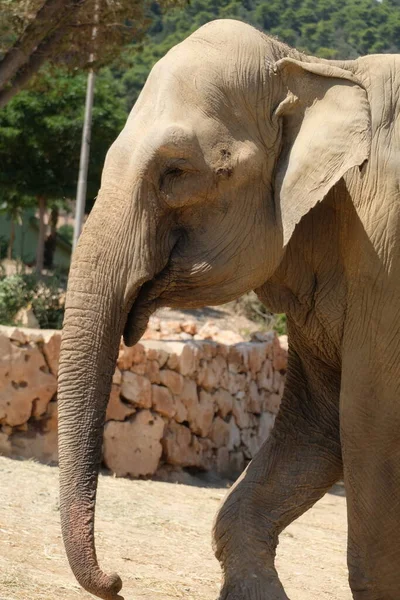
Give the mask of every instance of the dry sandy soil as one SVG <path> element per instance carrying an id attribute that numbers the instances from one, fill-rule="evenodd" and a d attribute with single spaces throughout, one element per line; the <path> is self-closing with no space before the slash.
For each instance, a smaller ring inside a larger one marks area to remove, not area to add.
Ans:
<path id="1" fill-rule="evenodd" d="M 214 600 L 217 596 L 220 577 L 219 568 L 211 550 L 210 535 L 213 516 L 227 489 L 216 485 L 206 487 L 150 481 L 134 481 L 104 476 L 100 479 L 97 517 L 96 521 L 98 553 L 102 565 L 109 571 L 118 571 L 123 578 L 125 599 L 174 600 L 178 598 L 189 600 Z M 57 487 L 58 469 L 28 461 L 22 462 L 0 457 L 0 600 L 88 600 L 92 597 L 80 590 L 69 570 L 64 554 L 60 536 Z M 278 568 L 292 600 L 350 600 L 345 560 L 346 531 L 345 502 L 341 488 L 337 487 L 282 535 L 278 555 Z"/>

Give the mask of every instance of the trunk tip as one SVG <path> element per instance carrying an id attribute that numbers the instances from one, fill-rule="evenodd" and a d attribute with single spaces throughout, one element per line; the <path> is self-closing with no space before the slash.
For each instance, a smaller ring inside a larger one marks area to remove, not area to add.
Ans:
<path id="1" fill-rule="evenodd" d="M 120 577 L 116 572 L 108 575 L 101 573 L 99 579 L 94 584 L 93 580 L 90 584 L 81 583 L 82 587 L 92 594 L 104 600 L 124 600 L 123 596 L 118 594 L 122 587 L 122 581 Z"/>

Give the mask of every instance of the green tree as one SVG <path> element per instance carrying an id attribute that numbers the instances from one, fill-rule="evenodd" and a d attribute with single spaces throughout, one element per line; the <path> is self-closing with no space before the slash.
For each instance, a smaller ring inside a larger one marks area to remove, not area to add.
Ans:
<path id="1" fill-rule="evenodd" d="M 110 62 L 119 54 L 121 47 L 133 40 L 138 41 L 144 34 L 149 21 L 145 15 L 150 1 L 142 0 L 0 0 L 0 49 L 3 55 L 0 61 L 0 106 L 4 106 L 18 91 L 24 87 L 44 63 L 48 61 L 55 63 L 60 61 L 70 68 L 94 66 L 96 69 Z M 173 0 L 162 0 L 165 5 L 176 4 Z"/>
<path id="2" fill-rule="evenodd" d="M 30 90 L 21 92 L 0 113 L 0 194 L 7 198 L 12 193 L 22 197 L 35 198 L 40 214 L 40 232 L 37 259 L 37 270 L 42 271 L 45 239 L 44 232 L 44 216 L 48 208 L 53 208 L 59 199 L 74 197 L 77 185 L 86 78 L 84 74 L 73 75 L 63 70 L 52 71 L 48 70 L 39 78 Z M 87 193 L 89 208 L 98 189 L 105 155 L 110 145 L 122 127 L 126 117 L 123 100 L 118 94 L 118 86 L 108 70 L 104 70 L 97 79 L 96 92 L 96 101 L 93 112 L 92 142 Z"/>

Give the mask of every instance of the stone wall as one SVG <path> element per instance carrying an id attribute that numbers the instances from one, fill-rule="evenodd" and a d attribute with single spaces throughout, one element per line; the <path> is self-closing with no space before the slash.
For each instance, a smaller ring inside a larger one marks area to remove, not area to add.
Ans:
<path id="1" fill-rule="evenodd" d="M 162 465 L 214 470 L 224 475 L 236 476 L 255 454 L 270 432 L 279 406 L 284 384 L 287 359 L 287 341 L 268 333 L 261 342 L 244 342 L 228 345 L 210 340 L 193 339 L 163 340 L 146 339 L 132 348 L 121 346 L 108 407 L 104 435 L 103 459 L 105 466 L 118 475 L 145 476 L 154 474 Z M 56 381 L 61 332 L 0 327 L 0 454 L 37 459 L 46 462 L 57 462 L 57 414 Z"/>

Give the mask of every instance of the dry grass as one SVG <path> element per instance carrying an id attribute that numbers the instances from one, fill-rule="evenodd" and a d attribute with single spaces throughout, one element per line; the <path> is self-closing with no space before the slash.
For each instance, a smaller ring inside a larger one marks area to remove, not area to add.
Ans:
<path id="1" fill-rule="evenodd" d="M 102 476 L 100 480 L 98 508 L 96 520 L 98 554 L 102 565 L 108 572 L 118 571 L 123 579 L 125 600 L 141 599 L 164 600 L 211 600 L 217 598 L 220 576 L 219 567 L 213 556 L 210 544 L 212 519 L 226 490 L 222 488 L 208 488 L 150 481 L 133 481 Z M 27 461 L 23 462 L 0 458 L 0 600 L 90 600 L 90 596 L 80 589 L 69 570 L 65 557 L 60 536 L 57 489 L 57 469 Z M 350 600 L 345 562 L 345 499 L 339 495 L 329 494 L 314 508 L 293 525 L 283 534 L 278 556 L 278 566 L 289 595 L 297 600 Z"/>

